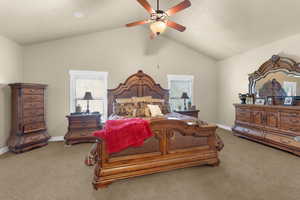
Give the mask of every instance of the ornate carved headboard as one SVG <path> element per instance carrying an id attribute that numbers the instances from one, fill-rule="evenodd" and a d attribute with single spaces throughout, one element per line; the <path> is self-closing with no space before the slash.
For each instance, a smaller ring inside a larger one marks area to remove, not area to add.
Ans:
<path id="1" fill-rule="evenodd" d="M 125 82 L 120 84 L 117 88 L 108 90 L 108 116 L 110 116 L 113 112 L 113 105 L 117 98 L 122 98 L 140 97 L 147 96 L 151 96 L 154 98 L 164 99 L 167 104 L 169 100 L 169 90 L 165 89 L 164 89 L 151 78 L 151 77 L 140 70 L 135 74 L 131 75 Z"/>

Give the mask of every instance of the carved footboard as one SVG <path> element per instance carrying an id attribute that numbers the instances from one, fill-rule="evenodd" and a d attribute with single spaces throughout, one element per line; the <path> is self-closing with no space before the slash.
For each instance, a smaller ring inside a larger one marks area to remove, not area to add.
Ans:
<path id="1" fill-rule="evenodd" d="M 159 119 L 150 120 L 150 126 L 154 135 L 154 136 L 147 140 L 142 147 L 135 148 L 131 148 L 115 154 L 108 155 L 106 151 L 106 146 L 105 141 L 98 140 L 96 149 L 92 150 L 90 164 L 96 163 L 93 184 L 95 189 L 106 186 L 114 181 L 122 179 L 165 171 L 181 168 L 202 165 L 209 165 L 216 166 L 219 164 L 218 151 L 223 148 L 223 144 L 219 137 L 215 133 L 217 126 L 192 122 L 186 122 L 181 120 Z"/>

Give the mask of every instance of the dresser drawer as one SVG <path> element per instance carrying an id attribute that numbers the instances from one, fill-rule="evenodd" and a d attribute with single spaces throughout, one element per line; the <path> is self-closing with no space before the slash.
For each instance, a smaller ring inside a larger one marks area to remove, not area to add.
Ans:
<path id="1" fill-rule="evenodd" d="M 29 117 L 33 117 L 41 115 L 44 115 L 44 109 L 42 108 L 38 109 L 24 109 L 23 112 L 23 117 L 25 118 Z"/>
<path id="2" fill-rule="evenodd" d="M 268 133 L 267 135 L 266 133 L 265 139 L 270 141 L 278 143 L 283 145 L 292 146 L 290 147 L 300 148 L 300 142 L 295 141 L 294 138 L 290 137 L 282 136 L 274 134 L 272 134 Z"/>
<path id="3" fill-rule="evenodd" d="M 244 134 L 244 135 L 260 139 L 263 139 L 264 137 L 264 132 L 260 129 L 258 129 L 250 127 L 244 127 L 236 126 L 238 127 L 234 127 L 234 131 Z"/>
<path id="4" fill-rule="evenodd" d="M 300 134 L 300 112 L 282 112 L 280 115 L 280 128 L 284 130 L 295 132 Z"/>
<path id="5" fill-rule="evenodd" d="M 26 95 L 37 95 L 38 94 L 43 95 L 44 93 L 44 89 L 34 88 L 23 88 L 23 94 Z"/>
<path id="6" fill-rule="evenodd" d="M 25 95 L 23 96 L 23 100 L 26 104 L 26 102 L 43 102 L 44 100 L 44 96 L 42 95 Z"/>
<path id="7" fill-rule="evenodd" d="M 30 124 L 39 122 L 43 122 L 45 120 L 44 117 L 45 116 L 35 116 L 33 117 L 27 117 L 23 119 L 23 123 L 26 124 Z"/>
<path id="8" fill-rule="evenodd" d="M 40 108 L 44 108 L 44 103 L 43 101 L 39 101 L 37 102 L 24 102 L 23 107 L 25 109 L 33 109 Z"/>
<path id="9" fill-rule="evenodd" d="M 248 109 L 237 108 L 236 111 L 236 119 L 237 121 L 250 123 L 251 121 L 251 111 Z"/>
<path id="10" fill-rule="evenodd" d="M 45 140 L 45 136 L 42 134 L 27 134 L 26 136 L 25 134 L 24 143 L 27 144 L 34 143 L 39 141 L 41 140 Z"/>
<path id="11" fill-rule="evenodd" d="M 24 126 L 24 133 L 28 133 L 38 131 L 47 129 L 46 128 L 45 123 L 43 122 L 38 122 L 40 123 L 36 123 L 25 125 Z"/>

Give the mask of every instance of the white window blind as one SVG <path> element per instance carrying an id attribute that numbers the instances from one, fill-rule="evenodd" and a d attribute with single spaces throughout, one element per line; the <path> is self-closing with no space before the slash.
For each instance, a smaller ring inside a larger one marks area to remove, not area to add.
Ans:
<path id="1" fill-rule="evenodd" d="M 100 112 L 104 121 L 107 117 L 107 78 L 108 74 L 107 72 L 89 71 L 80 71 L 70 70 L 70 111 L 75 113 L 75 108 L 78 104 L 82 107 L 82 111 L 86 111 L 87 107 L 87 101 L 83 99 L 85 92 L 91 92 L 94 100 L 90 100 L 90 112 Z"/>
<path id="2" fill-rule="evenodd" d="M 288 97 L 289 96 L 298 96 L 296 95 L 297 91 L 297 84 L 296 82 L 292 82 L 284 81 L 283 83 L 283 87 Z"/>
<path id="3" fill-rule="evenodd" d="M 183 92 L 186 92 L 188 95 L 189 99 L 186 101 L 188 105 L 189 100 L 192 104 L 193 96 L 193 81 L 194 77 L 189 75 L 168 75 L 168 81 L 170 96 L 169 103 L 170 101 L 170 106 L 172 111 L 181 109 L 181 111 L 184 107 L 184 100 L 182 99 L 181 98 Z"/>

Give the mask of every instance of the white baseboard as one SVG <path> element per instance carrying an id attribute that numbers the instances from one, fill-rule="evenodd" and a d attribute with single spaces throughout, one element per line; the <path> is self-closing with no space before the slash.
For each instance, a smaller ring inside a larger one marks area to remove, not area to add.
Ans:
<path id="1" fill-rule="evenodd" d="M 49 140 L 49 142 L 55 142 L 64 141 L 64 136 L 53 136 L 55 137 L 51 137 Z"/>
<path id="2" fill-rule="evenodd" d="M 225 130 L 231 131 L 233 129 L 229 126 L 220 124 L 217 124 L 218 127 Z"/>
<path id="3" fill-rule="evenodd" d="M 9 151 L 8 147 L 4 147 L 0 148 L 0 155 L 1 155 Z"/>

